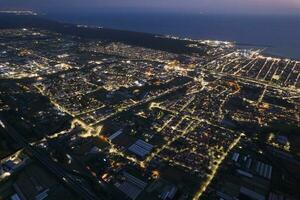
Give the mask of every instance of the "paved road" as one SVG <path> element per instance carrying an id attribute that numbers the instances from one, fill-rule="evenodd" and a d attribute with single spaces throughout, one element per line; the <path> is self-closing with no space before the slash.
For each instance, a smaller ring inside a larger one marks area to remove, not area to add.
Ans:
<path id="1" fill-rule="evenodd" d="M 26 141 L 16 130 L 5 121 L 1 115 L 0 114 L 0 119 L 5 126 L 5 128 L 8 132 L 11 138 L 12 138 L 18 143 L 25 149 L 51 172 L 56 175 L 59 179 L 81 196 L 83 199 L 90 200 L 100 200 L 100 198 L 98 197 L 86 188 L 83 186 L 77 181 L 60 166 L 52 160 L 49 157 L 49 156 L 39 151 L 33 146 Z"/>
<path id="2" fill-rule="evenodd" d="M 122 113 L 124 113 L 132 110 L 138 107 L 146 104 L 156 100 L 172 93 L 189 86 L 193 84 L 194 82 L 191 80 L 186 83 L 182 85 L 178 86 L 175 87 L 165 91 L 160 94 L 156 96 L 151 97 L 134 104 L 134 105 L 129 106 L 122 110 L 118 112 L 113 113 L 109 115 L 104 118 L 103 118 L 96 122 L 89 125 L 96 127 L 104 122 L 104 121 L 109 120 L 113 118 Z"/>

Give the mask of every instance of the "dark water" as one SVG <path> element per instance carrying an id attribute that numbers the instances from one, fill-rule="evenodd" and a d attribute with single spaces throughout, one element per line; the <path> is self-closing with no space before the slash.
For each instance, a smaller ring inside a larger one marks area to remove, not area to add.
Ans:
<path id="1" fill-rule="evenodd" d="M 300 59 L 300 16 L 247 16 L 211 15 L 193 15 L 146 13 L 110 13 L 87 14 L 48 14 L 47 17 L 66 22 L 99 26 L 110 28 L 143 32 L 165 34 L 196 39 L 211 39 L 233 41 L 238 43 L 255 45 L 261 47 L 268 47 L 264 53 L 285 57 Z"/>

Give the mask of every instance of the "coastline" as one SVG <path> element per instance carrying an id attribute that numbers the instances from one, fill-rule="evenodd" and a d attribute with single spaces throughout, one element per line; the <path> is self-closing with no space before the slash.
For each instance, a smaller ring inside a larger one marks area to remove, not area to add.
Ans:
<path id="1" fill-rule="evenodd" d="M 267 57 L 271 57 L 284 59 L 288 59 L 298 61 L 300 61 L 300 55 L 297 57 L 283 55 L 276 53 L 272 53 L 270 50 L 268 53 L 268 49 L 270 49 L 274 47 L 275 46 L 264 44 L 255 44 L 232 41 L 219 40 L 215 39 L 211 39 L 212 41 L 216 41 L 227 42 L 233 43 L 238 49 L 256 49 L 256 50 L 260 49 L 264 49 L 260 54 Z M 78 27 L 88 28 L 92 29 L 99 28 L 111 29 L 117 31 L 124 31 L 128 32 L 144 34 L 148 34 L 156 37 L 159 36 L 162 38 L 168 38 L 168 39 L 172 38 L 172 37 L 177 39 L 175 40 L 180 40 L 184 41 L 188 40 L 195 41 L 199 41 L 210 40 L 210 39 L 204 38 L 196 38 L 198 39 L 185 37 L 185 38 L 176 35 L 168 34 L 169 35 L 159 33 L 147 32 L 136 31 L 119 29 L 112 28 L 99 26 L 94 25 L 70 23 L 71 24 Z M 57 21 L 61 23 L 65 23 L 67 22 L 61 21 Z"/>
<path id="2" fill-rule="evenodd" d="M 44 20 L 50 24 L 50 28 L 58 30 L 62 27 L 66 33 L 68 33 L 72 32 L 72 33 L 83 36 L 87 36 L 98 37 L 108 39 L 113 34 L 113 40 L 122 39 L 119 41 L 128 42 L 134 45 L 142 45 L 147 44 L 145 47 L 162 50 L 167 49 L 171 49 L 171 51 L 184 53 L 186 49 L 187 53 L 195 50 L 187 49 L 186 46 L 189 42 L 196 41 L 202 41 L 206 40 L 226 42 L 227 41 L 234 44 L 237 49 L 253 49 L 255 50 L 264 49 L 260 54 L 267 57 L 271 57 L 285 59 L 292 59 L 290 60 L 300 61 L 300 55 L 295 57 L 290 55 L 278 53 L 279 52 L 274 51 L 275 47 L 272 45 L 270 45 L 255 43 L 240 42 L 232 40 L 213 39 L 189 37 L 184 37 L 179 35 L 173 34 L 167 34 L 148 32 L 136 31 L 120 29 L 106 27 L 87 24 L 88 25 L 72 23 L 66 21 L 60 20 L 56 20 L 46 15 L 32 15 L 34 17 L 38 20 Z M 155 46 L 153 42 L 157 41 L 166 43 L 164 47 Z M 27 24 L 32 22 L 25 21 Z M 34 21 L 32 26 L 35 26 Z M 175 37 L 170 39 L 170 36 Z M 23 23 L 16 25 L 19 26 Z M 31 15 L 26 15 L 25 15 L 27 17 Z"/>
<path id="3" fill-rule="evenodd" d="M 125 30 L 144 33 L 163 35 L 169 35 L 176 36 L 180 38 L 190 38 L 196 40 L 210 40 L 229 41 L 233 42 L 238 46 L 254 48 L 267 48 L 264 53 L 278 57 L 300 60 L 300 42 L 299 38 L 300 32 L 300 16 L 242 16 L 221 15 L 223 17 L 211 15 L 183 15 L 160 13 L 150 14 L 152 13 L 142 13 L 132 12 L 124 14 L 113 12 L 93 13 L 89 14 L 85 13 L 48 13 L 43 16 L 63 22 L 75 24 L 85 24 L 93 26 L 100 26 L 106 28 L 117 30 Z"/>

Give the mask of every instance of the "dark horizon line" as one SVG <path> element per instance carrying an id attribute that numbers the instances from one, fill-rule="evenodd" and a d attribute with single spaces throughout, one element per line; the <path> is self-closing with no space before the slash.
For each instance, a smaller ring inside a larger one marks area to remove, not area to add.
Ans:
<path id="1" fill-rule="evenodd" d="M 85 9 L 73 9 L 69 10 L 61 9 L 50 9 L 48 10 L 44 9 L 12 8 L 4 8 L 0 9 L 0 11 L 31 11 L 36 13 L 40 15 L 65 14 L 69 15 L 72 14 L 86 14 L 84 15 L 93 14 L 120 14 L 118 15 L 125 14 L 151 14 L 170 15 L 174 15 L 199 16 L 204 15 L 211 16 L 291 16 L 300 17 L 300 12 L 294 11 L 296 12 L 264 12 L 266 13 L 258 12 L 228 12 L 226 11 L 222 12 L 200 11 L 199 12 L 182 10 L 181 11 L 175 10 L 153 9 L 141 9 L 143 8 L 138 9 L 129 7 L 124 8 L 118 7 L 119 8 L 107 7 L 109 8 Z"/>

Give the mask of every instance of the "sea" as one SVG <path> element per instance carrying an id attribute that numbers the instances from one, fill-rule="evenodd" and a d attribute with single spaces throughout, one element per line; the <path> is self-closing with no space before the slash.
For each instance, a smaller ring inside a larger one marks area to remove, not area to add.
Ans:
<path id="1" fill-rule="evenodd" d="M 103 27 L 108 28 L 141 32 L 176 36 L 184 38 L 218 40 L 235 42 L 241 48 L 265 49 L 263 53 L 277 57 L 283 57 L 300 60 L 300 13 L 297 15 L 232 15 L 192 14 L 158 13 L 128 12 L 130 13 L 120 12 L 94 12 L 92 13 L 47 13 L 46 17 L 60 21 L 70 23 Z"/>

